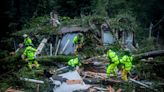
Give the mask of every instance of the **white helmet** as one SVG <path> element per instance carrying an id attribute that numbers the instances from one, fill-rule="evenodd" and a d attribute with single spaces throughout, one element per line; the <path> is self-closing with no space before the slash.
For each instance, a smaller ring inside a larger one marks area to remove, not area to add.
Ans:
<path id="1" fill-rule="evenodd" d="M 24 34 L 23 37 L 25 38 L 29 35 L 26 34 Z"/>

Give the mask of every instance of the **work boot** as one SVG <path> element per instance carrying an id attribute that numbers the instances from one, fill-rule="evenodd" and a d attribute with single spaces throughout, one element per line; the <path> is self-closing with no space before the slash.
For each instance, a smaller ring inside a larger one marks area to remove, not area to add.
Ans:
<path id="1" fill-rule="evenodd" d="M 122 80 L 127 81 L 128 81 L 127 75 L 127 71 L 124 69 L 123 68 L 122 75 Z"/>

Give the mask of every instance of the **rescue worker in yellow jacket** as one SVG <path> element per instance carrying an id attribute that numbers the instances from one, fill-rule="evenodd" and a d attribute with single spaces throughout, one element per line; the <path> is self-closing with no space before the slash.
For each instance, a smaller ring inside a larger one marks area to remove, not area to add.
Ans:
<path id="1" fill-rule="evenodd" d="M 78 50 L 81 48 L 82 48 L 84 41 L 84 37 L 82 33 L 79 33 L 79 34 L 75 36 L 73 40 L 73 44 L 75 44 L 76 45 L 74 53 L 75 53 L 76 56 L 78 54 Z"/>
<path id="2" fill-rule="evenodd" d="M 39 65 L 35 58 L 35 55 L 36 49 L 32 47 L 31 43 L 30 45 L 28 45 L 25 49 L 24 54 L 23 52 L 22 58 L 27 60 L 28 61 L 28 65 L 29 69 L 32 69 L 32 64 L 34 63 L 36 68 L 38 69 L 39 67 Z M 25 59 L 25 57 L 26 57 L 26 58 Z"/>
<path id="3" fill-rule="evenodd" d="M 24 39 L 24 43 L 25 47 L 30 46 L 28 45 L 33 45 L 32 42 L 31 38 L 26 34 L 23 35 Z"/>
<path id="4" fill-rule="evenodd" d="M 126 49 L 124 52 L 124 54 L 122 58 L 120 59 L 120 63 L 124 64 L 123 65 L 122 69 L 123 67 L 122 72 L 122 79 L 126 81 L 129 79 L 127 78 L 128 72 L 129 74 L 132 67 L 132 64 L 133 58 L 129 51 L 129 50 Z"/>
<path id="5" fill-rule="evenodd" d="M 70 59 L 68 62 L 69 68 L 70 70 L 74 70 L 74 68 L 78 67 L 76 66 L 81 66 L 80 60 L 77 56 L 76 58 Z"/>
<path id="6" fill-rule="evenodd" d="M 107 53 L 107 56 L 110 62 L 110 63 L 107 68 L 106 70 L 107 76 L 108 77 L 110 77 L 110 74 L 113 73 L 115 77 L 116 75 L 116 70 L 117 66 L 119 63 L 119 58 L 117 54 L 115 54 L 117 53 L 112 50 L 110 48 Z"/>

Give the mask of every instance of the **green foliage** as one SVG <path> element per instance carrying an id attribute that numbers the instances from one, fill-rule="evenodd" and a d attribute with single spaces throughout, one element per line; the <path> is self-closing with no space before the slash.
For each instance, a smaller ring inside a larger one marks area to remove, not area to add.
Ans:
<path id="1" fill-rule="evenodd" d="M 39 35 L 46 34 L 48 35 L 54 32 L 55 34 L 56 31 L 57 30 L 50 25 L 50 20 L 49 16 L 39 16 L 41 17 L 32 18 L 31 21 L 24 25 L 23 30 L 19 31 L 15 33 L 12 34 L 16 36 L 21 36 L 25 33 L 30 35 L 31 36 Z"/>
<path id="2" fill-rule="evenodd" d="M 141 49 L 140 50 L 139 52 L 143 52 L 152 51 L 157 49 L 156 46 L 155 39 L 154 38 L 150 38 L 150 40 L 148 37 L 147 39 L 143 39 L 141 42 L 141 44 L 140 48 L 143 48 Z"/>
<path id="3" fill-rule="evenodd" d="M 28 28 L 33 28 L 41 26 L 50 25 L 48 24 L 50 19 L 49 16 L 41 16 L 39 17 L 33 17 L 30 21 L 29 23 L 28 21 L 28 23 L 24 25 L 23 29 Z"/>
<path id="4" fill-rule="evenodd" d="M 107 16 L 107 11 L 106 10 L 108 7 L 107 5 L 109 0 L 96 0 L 94 1 L 94 4 L 92 4 L 95 7 L 93 8 L 93 13 L 100 16 Z M 95 5 L 94 5 L 95 4 Z"/>
<path id="5" fill-rule="evenodd" d="M 57 56 L 53 56 L 49 57 L 45 56 L 46 57 L 37 58 L 37 59 L 39 63 L 48 64 L 52 64 L 53 62 L 51 61 L 62 62 L 66 62 L 75 57 L 76 56 L 69 56 L 59 55 Z"/>
<path id="6" fill-rule="evenodd" d="M 3 82 L 3 84 L 1 81 L 0 86 L 0 90 L 1 92 L 5 92 L 6 89 L 10 87 L 8 84 L 8 83 Z"/>
<path id="7" fill-rule="evenodd" d="M 1 51 L 0 49 L 0 58 L 4 58 L 4 57 L 8 56 L 8 51 L 7 50 L 3 50 Z"/>
<path id="8" fill-rule="evenodd" d="M 111 28 L 114 29 L 122 31 L 131 31 L 136 32 L 138 29 L 138 25 L 139 25 L 136 20 L 134 16 L 133 16 L 129 13 L 121 13 L 119 14 L 114 17 L 109 19 L 109 23 Z"/>
<path id="9" fill-rule="evenodd" d="M 56 2 L 54 6 L 56 7 L 54 7 L 57 12 L 62 16 L 68 16 L 72 18 L 76 16 L 80 16 L 81 13 L 86 14 L 88 15 L 91 11 L 91 4 L 92 0 L 56 0 Z"/>

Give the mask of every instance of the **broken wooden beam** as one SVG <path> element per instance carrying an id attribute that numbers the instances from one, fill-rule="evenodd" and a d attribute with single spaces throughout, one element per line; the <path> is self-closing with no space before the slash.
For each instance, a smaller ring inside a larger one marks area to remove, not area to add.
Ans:
<path id="1" fill-rule="evenodd" d="M 145 84 L 135 80 L 131 78 L 128 79 L 133 82 L 143 86 L 147 88 L 151 88 L 149 86 Z"/>
<path id="2" fill-rule="evenodd" d="M 32 79 L 26 78 L 22 78 L 21 76 L 20 80 L 22 80 L 35 83 L 42 84 L 44 84 L 44 81 Z"/>
<path id="3" fill-rule="evenodd" d="M 129 78 L 129 81 L 131 81 L 144 87 L 154 91 L 157 92 L 158 92 L 158 90 L 153 88 L 152 87 L 145 84 L 139 81 L 135 80 L 131 78 Z"/>
<path id="4" fill-rule="evenodd" d="M 52 43 L 50 43 L 50 56 L 52 56 Z"/>
<path id="5" fill-rule="evenodd" d="M 63 70 L 69 67 L 67 66 L 65 67 L 60 68 L 56 70 L 54 71 L 57 72 L 58 72 Z"/>
<path id="6" fill-rule="evenodd" d="M 59 47 L 61 40 L 59 39 L 56 49 L 55 53 L 55 57 L 57 55 Z"/>
<path id="7" fill-rule="evenodd" d="M 48 39 L 47 38 L 43 38 L 43 39 L 39 45 L 35 54 L 35 56 L 41 53 L 42 50 L 45 45 L 45 42 L 46 44 Z"/>

